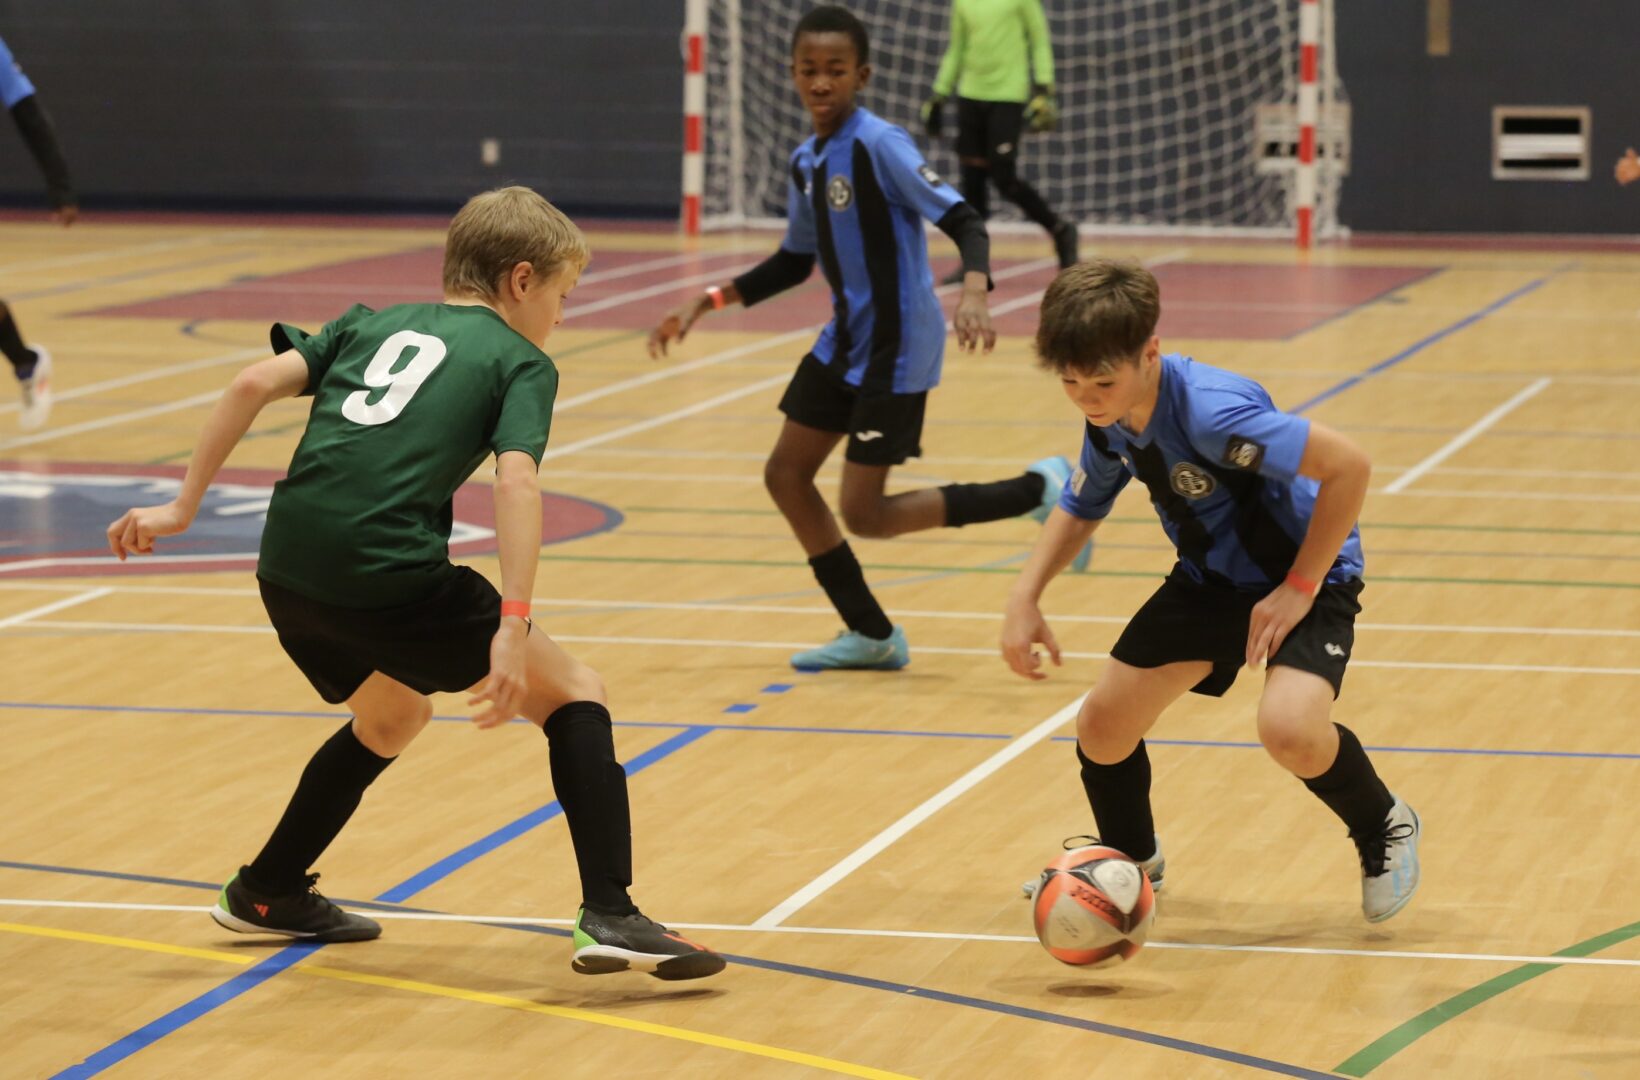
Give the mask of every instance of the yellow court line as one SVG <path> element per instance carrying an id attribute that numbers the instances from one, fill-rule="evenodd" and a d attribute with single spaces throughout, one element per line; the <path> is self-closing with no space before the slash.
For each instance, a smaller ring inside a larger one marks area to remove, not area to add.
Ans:
<path id="1" fill-rule="evenodd" d="M 361 973 L 302 963 L 289 969 L 304 974 L 508 1008 L 663 1037 L 820 1069 L 831 1073 L 874 1080 L 916 1080 L 907 1075 L 739 1039 L 628 1018 L 607 1016 L 589 1010 L 543 1004 L 513 997 L 405 979 Z M 159 942 L 28 925 L 0 922 L 0 931 L 191 957 L 247 966 L 259 959 L 215 950 L 201 949 Z"/>

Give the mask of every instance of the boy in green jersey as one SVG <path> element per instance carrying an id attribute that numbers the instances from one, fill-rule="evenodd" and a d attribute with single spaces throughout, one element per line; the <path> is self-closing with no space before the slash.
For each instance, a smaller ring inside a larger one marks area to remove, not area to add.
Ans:
<path id="1" fill-rule="evenodd" d="M 929 138 L 940 137 L 942 107 L 954 91 L 957 95 L 957 150 L 964 200 L 988 217 L 987 181 L 1051 235 L 1061 269 L 1078 261 L 1078 237 L 1075 223 L 1061 217 L 1018 172 L 1018 146 L 1024 129 L 1039 133 L 1053 130 L 1058 121 L 1054 97 L 1054 65 L 1048 25 L 1039 0 L 953 0 L 950 21 L 950 41 L 937 73 L 932 94 L 921 111 Z M 947 281 L 960 280 L 960 271 Z"/>
<path id="2" fill-rule="evenodd" d="M 369 940 L 381 934 L 377 922 L 343 910 L 318 893 L 309 868 L 344 826 L 368 786 L 432 719 L 430 693 L 470 690 L 476 725 L 487 729 L 524 715 L 547 734 L 552 783 L 569 825 L 583 888 L 572 967 L 590 975 L 635 968 L 668 980 L 708 976 L 724 968 L 723 958 L 650 922 L 632 903 L 630 816 L 625 773 L 615 756 L 604 687 L 597 673 L 533 629 L 528 617 L 540 543 L 542 509 L 537 472 L 548 434 L 559 376 L 542 348 L 591 253 L 571 220 L 528 188 L 512 187 L 475 196 L 453 219 L 446 243 L 443 304 L 404 304 L 375 312 L 357 305 L 313 335 L 281 323 L 272 327 L 273 356 L 239 372 L 207 421 L 175 501 L 129 511 L 106 530 L 115 556 L 152 553 L 155 539 L 187 529 L 211 480 L 260 411 L 272 401 L 306 393 L 314 398 L 305 433 L 269 504 L 257 574 L 265 608 L 285 650 L 327 703 L 346 702 L 353 716 L 311 759 L 280 822 L 260 854 L 225 886 L 212 918 L 229 929 L 326 942 Z M 492 452 L 496 457 L 494 499 L 501 588 L 447 558 L 454 492 Z"/>

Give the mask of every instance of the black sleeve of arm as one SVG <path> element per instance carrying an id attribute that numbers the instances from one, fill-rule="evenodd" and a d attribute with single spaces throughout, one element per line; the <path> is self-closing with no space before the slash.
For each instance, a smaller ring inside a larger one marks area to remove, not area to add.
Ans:
<path id="1" fill-rule="evenodd" d="M 11 112 L 21 134 L 43 173 L 53 207 L 59 208 L 77 204 L 67 166 L 50 119 L 38 102 L 37 95 L 30 95 L 14 105 Z"/>
<path id="2" fill-rule="evenodd" d="M 961 255 L 962 267 L 965 272 L 979 272 L 987 275 L 988 290 L 995 287 L 989 276 L 989 240 L 984 220 L 971 204 L 964 201 L 956 204 L 936 223 L 937 227 L 955 242 Z"/>
<path id="3" fill-rule="evenodd" d="M 758 265 L 735 278 L 733 283 L 744 305 L 749 307 L 804 282 L 811 275 L 816 260 L 814 254 L 798 254 L 782 247 Z"/>

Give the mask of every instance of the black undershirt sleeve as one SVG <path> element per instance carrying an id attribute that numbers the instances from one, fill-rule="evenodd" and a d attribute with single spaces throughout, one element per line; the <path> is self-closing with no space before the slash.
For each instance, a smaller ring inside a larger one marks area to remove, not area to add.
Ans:
<path id="1" fill-rule="evenodd" d="M 782 247 L 758 265 L 735 278 L 733 283 L 744 305 L 749 307 L 804 282 L 811 275 L 816 259 L 814 254 L 795 253 Z"/>
<path id="2" fill-rule="evenodd" d="M 988 289 L 994 289 L 994 282 L 990 281 L 989 251 L 989 239 L 983 218 L 973 206 L 965 201 L 956 204 L 936 223 L 937 227 L 955 242 L 959 250 L 964 272 L 986 273 Z"/>
<path id="3" fill-rule="evenodd" d="M 57 208 L 77 204 L 67 166 L 50 119 L 38 103 L 36 95 L 31 95 L 12 106 L 11 113 L 22 136 L 44 175 L 52 205 Z"/>

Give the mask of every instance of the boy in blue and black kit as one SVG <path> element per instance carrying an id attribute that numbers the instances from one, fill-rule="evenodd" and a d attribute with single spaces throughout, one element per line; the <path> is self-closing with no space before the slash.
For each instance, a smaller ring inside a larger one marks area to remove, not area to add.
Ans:
<path id="1" fill-rule="evenodd" d="M 989 241 L 981 216 L 930 169 L 906 132 L 854 104 L 871 75 L 866 30 L 852 12 L 824 5 L 805 14 L 792 36 L 792 75 L 816 132 L 791 155 L 787 232 L 779 251 L 755 268 L 668 314 L 650 336 L 651 354 L 659 355 L 707 311 L 734 303 L 750 306 L 806 281 L 818 259 L 833 295 L 834 316 L 801 363 L 779 406 L 787 418 L 765 468 L 765 484 L 808 555 L 814 574 L 848 628 L 830 643 L 792 656 L 797 668 L 898 669 L 910 661 L 904 631 L 889 622 L 814 480 L 837 443 L 849 437 L 839 499 L 843 520 L 856 535 L 877 538 L 1032 514 L 1045 519 L 1070 468 L 1063 457 L 1040 460 L 1021 475 L 993 483 L 956 485 L 884 495 L 889 468 L 919 455 L 926 397 L 940 379 L 946 327 L 928 263 L 922 220 L 932 221 L 958 244 L 963 264 L 963 291 L 953 319 L 959 346 L 990 350 L 996 342 L 985 303 L 989 284 Z"/>
<path id="2" fill-rule="evenodd" d="M 1357 522 L 1372 469 L 1363 450 L 1331 428 L 1279 411 L 1258 383 L 1182 356 L 1161 354 L 1155 331 L 1161 308 L 1155 276 L 1134 263 L 1098 259 L 1063 271 L 1045 293 L 1036 343 L 1042 366 L 1060 376 L 1063 390 L 1087 419 L 1082 457 L 1009 597 L 1001 645 L 1005 661 L 1022 677 L 1041 679 L 1039 643 L 1057 665 L 1060 650 L 1038 607 L 1043 589 L 1092 535 L 1132 476 L 1143 483 L 1179 558 L 1170 575 L 1126 626 L 1078 716 L 1077 732 L 1082 781 L 1103 843 L 1132 856 L 1159 887 L 1165 865 L 1154 828 L 1149 796 L 1151 771 L 1143 737 L 1167 706 L 1188 691 L 1222 697 L 1243 665 L 1267 670 L 1257 718 L 1259 737 L 1270 754 L 1345 822 L 1361 861 L 1363 914 L 1374 923 L 1389 918 L 1409 902 L 1419 883 L 1419 816 L 1381 782 L 1355 734 L 1329 719 L 1348 663 L 1365 567 Z"/>

